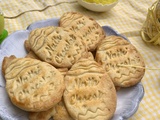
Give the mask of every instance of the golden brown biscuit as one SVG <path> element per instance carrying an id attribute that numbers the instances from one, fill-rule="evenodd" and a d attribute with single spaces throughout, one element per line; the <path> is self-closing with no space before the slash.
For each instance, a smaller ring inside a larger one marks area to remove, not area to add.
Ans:
<path id="1" fill-rule="evenodd" d="M 34 52 L 30 50 L 29 53 L 24 57 L 29 58 L 31 58 L 40 60 L 40 59 Z M 62 75 L 64 75 L 68 72 L 68 68 L 56 68 L 57 70 L 61 72 Z"/>
<path id="2" fill-rule="evenodd" d="M 47 36 L 52 33 L 52 28 L 53 30 L 54 26 L 47 26 L 49 27 L 37 28 L 37 29 L 30 32 L 30 36 L 35 37 L 31 39 L 36 39 L 34 40 L 39 39 L 39 37 L 43 36 Z M 31 48 L 30 44 L 28 40 L 25 40 L 24 45 L 24 46 L 29 53 L 31 49 Z"/>
<path id="3" fill-rule="evenodd" d="M 11 63 L 9 62 L 16 58 L 14 55 L 9 56 L 11 57 L 5 57 L 2 62 L 2 71 L 3 77 L 5 75 L 5 71 L 7 68 L 8 63 Z"/>
<path id="4" fill-rule="evenodd" d="M 61 74 L 65 76 L 68 71 L 68 68 L 57 68 L 58 71 L 62 73 Z"/>
<path id="5" fill-rule="evenodd" d="M 48 119 L 53 118 L 55 120 L 73 120 L 70 115 L 69 115 L 64 103 L 63 100 L 61 101 L 52 108 L 46 111 L 38 112 L 30 112 L 29 115 L 29 120 L 50 120 Z"/>
<path id="6" fill-rule="evenodd" d="M 62 101 L 58 103 L 55 107 L 55 112 L 53 116 L 53 119 L 56 120 L 74 120 L 69 114 L 67 109 L 66 108 L 66 107 L 63 100 Z"/>
<path id="7" fill-rule="evenodd" d="M 30 50 L 26 56 L 24 57 L 28 58 L 32 58 L 35 59 L 40 60 L 40 59 L 34 52 Z"/>
<path id="8" fill-rule="evenodd" d="M 50 109 L 46 111 L 36 112 L 29 112 L 29 120 L 49 120 L 53 117 L 55 110 L 55 108 L 54 107 L 50 108 Z"/>
<path id="9" fill-rule="evenodd" d="M 74 34 L 71 30 L 65 30 L 64 28 L 58 27 L 46 27 L 46 28 L 33 30 L 30 34 L 28 40 L 29 45 L 31 50 L 42 60 L 51 64 L 56 67 L 70 67 L 81 57 L 84 52 L 86 52 L 86 46 L 81 42 L 80 38 L 75 35 Z"/>
<path id="10" fill-rule="evenodd" d="M 64 76 L 55 68 L 51 65 L 45 62 L 40 61 L 35 59 L 27 58 L 15 58 L 10 61 L 6 59 L 11 59 L 5 56 L 4 61 L 9 61 L 7 62 L 3 62 L 4 73 L 4 76 L 6 80 L 6 89 L 9 96 L 13 104 L 22 109 L 26 111 L 35 111 L 35 112 L 48 110 L 58 103 L 61 100 L 63 92 L 65 88 L 64 83 Z"/>
<path id="11" fill-rule="evenodd" d="M 29 52 L 30 52 L 31 49 L 30 48 L 29 42 L 30 41 L 26 40 L 25 39 L 24 46 L 28 53 Z"/>
<path id="12" fill-rule="evenodd" d="M 73 31 L 78 35 L 76 36 L 80 36 L 85 44 L 86 44 L 88 50 L 91 51 L 95 50 L 97 46 L 98 43 L 105 37 L 105 33 L 101 26 L 92 18 L 89 17 L 77 12 L 68 12 L 64 13 L 60 18 L 59 25 L 61 27 L 67 28 Z"/>
<path id="13" fill-rule="evenodd" d="M 92 120 L 90 119 L 97 120 L 109 120 L 113 115 L 115 111 L 116 107 L 116 98 L 117 100 L 116 91 L 114 85 L 110 78 L 103 68 L 96 62 L 95 62 L 93 58 L 89 56 L 88 58 L 82 58 L 72 66 L 70 70 L 66 73 L 65 80 L 66 88 L 63 95 L 66 106 L 67 109 L 72 118 L 76 120 Z"/>
<path id="14" fill-rule="evenodd" d="M 143 69 L 135 67 L 130 67 L 126 65 L 129 65 L 145 67 L 144 61 L 142 57 L 135 47 L 123 38 L 118 36 L 109 36 L 102 40 L 97 49 L 96 56 L 96 58 L 95 58 L 98 63 L 102 64 L 103 67 L 107 72 L 116 86 L 123 87 L 129 87 L 134 85 L 141 81 L 142 77 L 144 76 L 145 70 L 146 69 Z"/>

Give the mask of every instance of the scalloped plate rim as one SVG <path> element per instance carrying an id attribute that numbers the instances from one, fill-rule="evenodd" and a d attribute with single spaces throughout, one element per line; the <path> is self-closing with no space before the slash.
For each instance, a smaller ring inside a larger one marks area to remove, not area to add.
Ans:
<path id="1" fill-rule="evenodd" d="M 20 33 L 20 32 L 24 33 L 22 32 L 29 34 L 30 31 L 36 28 L 48 26 L 52 25 L 54 26 L 58 26 L 58 24 L 59 18 L 51 18 L 49 19 L 37 21 L 29 25 L 26 29 L 27 30 L 20 30 L 16 31 L 11 34 L 4 40 L 0 46 L 0 54 L 3 55 L 3 49 L 7 49 L 5 48 L 3 48 L 9 44 L 9 41 L 13 39 L 15 35 Z M 144 94 L 144 88 L 142 84 L 140 83 L 142 82 L 138 83 L 137 85 L 133 86 L 133 88 L 134 90 L 134 87 L 137 91 L 138 89 L 139 95 L 136 94 L 136 97 L 134 96 L 135 97 L 131 96 L 135 99 L 132 99 L 134 104 L 133 106 L 135 106 L 131 108 L 130 107 L 131 111 L 124 114 L 125 113 L 121 113 L 119 114 L 115 113 L 114 118 L 113 116 L 112 120 L 124 120 L 130 118 L 137 110 L 139 106 L 139 104 L 143 98 Z M 107 26 L 102 26 L 102 27 L 105 31 L 109 32 L 109 35 L 115 35 L 123 37 L 125 39 L 130 42 L 126 37 L 120 34 L 110 26 L 109 26 L 105 25 Z M 1 117 L 5 119 L 5 120 L 9 119 L 6 117 L 6 119 L 4 115 L 3 117 L 1 116 L 0 117 L 1 119 Z M 0 88 L 2 88 L 5 86 L 1 85 L 0 84 Z M 1 110 L 0 108 L 0 116 L 1 115 Z M 117 92 L 117 96 L 119 93 L 120 92 Z M 132 89 L 132 87 L 130 88 L 128 89 L 131 89 Z M 125 88 L 126 89 L 127 89 L 129 88 Z"/>

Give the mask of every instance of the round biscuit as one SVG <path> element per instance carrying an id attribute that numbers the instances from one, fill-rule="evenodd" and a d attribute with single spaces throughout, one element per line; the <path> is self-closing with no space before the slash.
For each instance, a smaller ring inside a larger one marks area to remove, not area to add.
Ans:
<path id="1" fill-rule="evenodd" d="M 22 109 L 26 111 L 32 111 L 36 112 L 43 111 L 47 110 L 51 108 L 61 100 L 65 87 L 64 82 L 64 77 L 56 68 L 49 64 L 45 62 L 38 60 L 30 58 L 15 58 L 7 64 L 7 66 L 5 70 L 6 88 L 8 94 L 13 104 Z"/>
<path id="2" fill-rule="evenodd" d="M 65 79 L 66 88 L 63 95 L 66 106 L 67 109 L 72 118 L 76 120 L 107 120 L 112 118 L 110 117 L 113 117 L 116 107 L 116 103 L 117 99 L 116 92 L 114 85 L 110 78 L 102 67 L 90 57 L 91 58 L 82 58 L 72 66 L 72 67 L 67 73 L 64 79 Z"/>
<path id="3" fill-rule="evenodd" d="M 122 87 L 129 87 L 134 85 L 140 82 L 145 73 L 145 69 L 140 68 L 136 67 L 131 67 L 128 65 L 136 66 L 145 67 L 144 61 L 142 57 L 138 51 L 133 45 L 123 38 L 118 36 L 109 36 L 102 40 L 97 49 L 95 59 L 98 63 L 102 65 L 111 78 L 115 86 Z"/>
<path id="4" fill-rule="evenodd" d="M 105 37 L 105 33 L 102 27 L 92 18 L 88 16 L 86 16 L 83 14 L 76 12 L 67 12 L 65 13 L 60 17 L 59 26 L 62 27 L 69 29 L 73 31 L 78 35 L 76 36 L 80 36 L 82 39 L 82 40 L 86 45 L 88 50 L 90 51 L 94 51 L 96 48 L 98 43 Z"/>
<path id="5" fill-rule="evenodd" d="M 86 47 L 81 41 L 79 37 L 74 34 L 71 30 L 67 30 L 61 27 L 48 27 L 41 29 L 37 29 L 31 32 L 31 33 L 29 36 L 28 41 L 30 45 L 31 50 L 42 60 L 51 64 L 56 67 L 66 67 L 70 68 L 82 55 L 82 54 L 86 52 Z"/>

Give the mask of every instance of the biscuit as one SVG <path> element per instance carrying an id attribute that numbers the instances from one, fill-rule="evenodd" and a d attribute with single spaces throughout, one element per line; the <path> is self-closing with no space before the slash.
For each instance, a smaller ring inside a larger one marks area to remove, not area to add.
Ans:
<path id="1" fill-rule="evenodd" d="M 75 63 L 67 73 L 65 77 L 65 82 L 66 88 L 63 95 L 65 104 L 68 111 L 72 118 L 76 120 L 92 120 L 90 119 L 97 120 L 106 120 L 111 119 L 114 114 L 116 107 L 116 103 L 117 99 L 116 92 L 114 85 L 112 81 L 106 72 L 93 58 L 89 56 L 88 58 L 82 58 Z"/>
<path id="2" fill-rule="evenodd" d="M 3 61 L 2 62 L 2 71 L 3 77 L 5 75 L 5 71 L 7 68 L 8 63 L 14 59 L 17 58 L 13 55 L 9 56 L 11 57 L 4 57 Z"/>
<path id="3" fill-rule="evenodd" d="M 31 58 L 40 60 L 40 59 L 34 52 L 30 50 L 29 53 L 24 57 L 29 58 Z M 57 70 L 61 72 L 62 75 L 65 75 L 67 73 L 68 69 L 69 68 L 56 68 Z"/>
<path id="4" fill-rule="evenodd" d="M 61 74 L 65 76 L 68 71 L 68 68 L 56 68 L 60 73 L 61 71 Z"/>
<path id="5" fill-rule="evenodd" d="M 3 62 L 3 63 L 2 67 L 4 68 L 4 77 L 6 81 L 6 89 L 9 96 L 9 97 L 14 105 L 26 111 L 32 111 L 36 112 L 48 110 L 58 103 L 61 99 L 65 88 L 64 81 L 64 77 L 56 68 L 49 64 L 45 62 L 38 60 L 30 58 L 15 58 L 10 61 L 6 59 L 11 59 L 5 56 L 4 61 L 8 61 L 9 62 Z M 3 66 L 5 66 L 7 67 L 3 67 Z"/>
<path id="6" fill-rule="evenodd" d="M 105 33 L 103 29 L 94 19 L 77 12 L 68 12 L 64 13 L 60 18 L 59 25 L 61 27 L 67 28 L 73 31 L 78 35 L 76 36 L 80 36 L 85 44 L 86 44 L 88 50 L 91 51 L 95 50 L 97 46 L 98 43 L 105 37 Z"/>
<path id="7" fill-rule="evenodd" d="M 101 64 L 111 78 L 115 86 L 124 87 L 129 87 L 134 85 L 140 82 L 145 73 L 145 69 L 134 67 L 130 67 L 126 65 L 129 65 L 145 67 L 144 61 L 142 57 L 138 51 L 133 45 L 123 38 L 118 36 L 109 36 L 102 40 L 97 49 L 96 54 L 95 60 L 100 64 Z"/>
<path id="8" fill-rule="evenodd" d="M 25 39 L 24 46 L 28 53 L 29 52 L 30 52 L 31 49 L 30 48 L 29 42 L 30 41 L 26 40 Z"/>
<path id="9" fill-rule="evenodd" d="M 53 116 L 53 119 L 56 120 L 74 120 L 69 114 L 67 109 L 66 108 L 66 107 L 63 100 L 62 101 L 58 103 L 55 107 L 55 112 Z"/>
<path id="10" fill-rule="evenodd" d="M 51 64 L 56 67 L 66 67 L 70 68 L 81 56 L 85 51 L 86 53 L 86 46 L 82 43 L 80 38 L 75 35 L 71 30 L 65 30 L 64 28 L 58 27 L 48 27 L 42 29 L 42 28 L 34 30 L 30 33 L 27 43 L 29 43 L 30 49 L 42 60 Z"/>
<path id="11" fill-rule="evenodd" d="M 29 120 L 49 120 L 53 117 L 55 110 L 55 108 L 54 107 L 50 108 L 50 109 L 46 111 L 36 112 L 29 112 Z"/>
<path id="12" fill-rule="evenodd" d="M 54 26 L 47 26 L 49 27 L 37 28 L 36 30 L 32 30 L 30 33 L 30 36 L 36 37 L 34 38 L 31 39 L 39 39 L 37 37 L 41 37 L 43 34 L 43 36 L 47 36 L 47 35 L 51 34 L 52 30 L 53 27 L 54 29 Z M 25 40 L 24 45 L 24 46 L 28 52 L 32 49 L 31 48 L 29 41 Z"/>
<path id="13" fill-rule="evenodd" d="M 30 50 L 26 56 L 24 57 L 28 58 L 32 58 L 35 59 L 40 60 L 40 59 L 34 52 Z"/>
<path id="14" fill-rule="evenodd" d="M 69 115 L 64 103 L 63 100 L 61 101 L 52 108 L 46 111 L 38 112 L 30 112 L 29 115 L 29 120 L 50 120 L 52 118 L 55 120 L 73 120 L 70 115 Z"/>

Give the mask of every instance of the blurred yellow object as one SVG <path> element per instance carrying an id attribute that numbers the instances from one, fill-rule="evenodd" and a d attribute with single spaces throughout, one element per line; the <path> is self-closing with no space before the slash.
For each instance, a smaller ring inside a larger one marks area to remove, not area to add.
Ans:
<path id="1" fill-rule="evenodd" d="M 1 35 L 4 29 L 4 17 L 2 12 L 0 10 L 0 35 Z"/>
<path id="2" fill-rule="evenodd" d="M 0 45 L 4 39 L 8 36 L 8 31 L 4 29 L 4 17 L 2 11 L 0 9 Z"/>
<path id="3" fill-rule="evenodd" d="M 110 10 L 117 5 L 118 1 L 119 0 L 90 0 L 90 3 L 89 1 L 88 3 L 89 0 L 77 0 L 80 5 L 89 10 L 96 12 L 105 12 Z M 100 1 L 99 2 L 97 5 L 96 1 Z M 107 4 L 104 4 L 104 1 L 106 3 L 107 1 Z M 93 2 L 94 1 L 96 2 Z"/>
<path id="4" fill-rule="evenodd" d="M 117 1 L 118 0 L 84 0 L 84 1 L 92 3 L 101 4 L 106 5 L 104 4 L 109 4 Z"/>
<path id="5" fill-rule="evenodd" d="M 146 20 L 143 25 L 142 29 L 141 30 L 141 36 L 144 41 L 149 43 L 153 43 L 155 45 L 160 45 L 160 0 L 157 0 L 148 10 L 148 14 Z"/>

